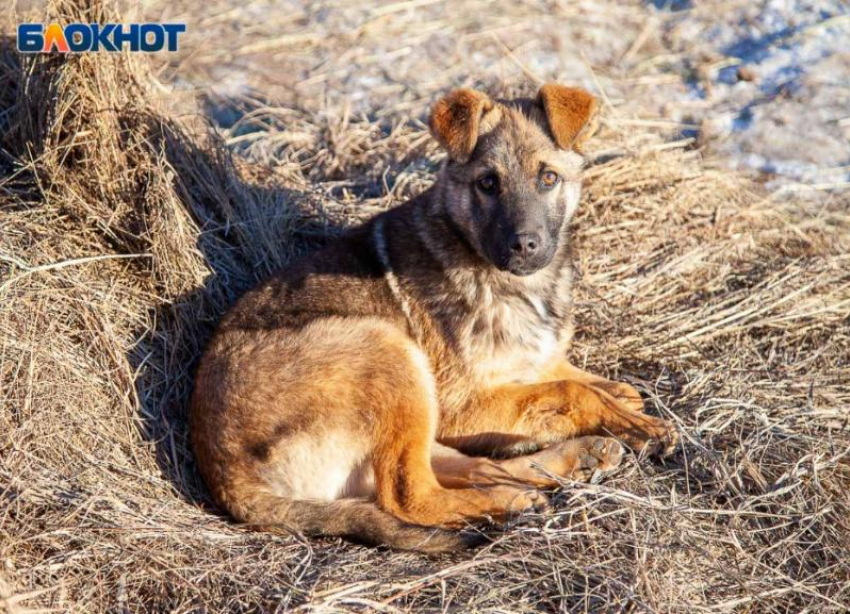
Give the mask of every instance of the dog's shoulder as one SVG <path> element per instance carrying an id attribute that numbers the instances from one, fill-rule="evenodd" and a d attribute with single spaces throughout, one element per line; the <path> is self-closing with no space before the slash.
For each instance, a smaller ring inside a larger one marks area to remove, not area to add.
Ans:
<path id="1" fill-rule="evenodd" d="M 347 231 L 316 252 L 302 257 L 243 295 L 222 321 L 221 328 L 266 329 L 286 327 L 300 327 L 318 318 L 327 317 L 373 316 L 403 321 L 384 276 L 384 268 L 373 242 L 375 219 Z"/>

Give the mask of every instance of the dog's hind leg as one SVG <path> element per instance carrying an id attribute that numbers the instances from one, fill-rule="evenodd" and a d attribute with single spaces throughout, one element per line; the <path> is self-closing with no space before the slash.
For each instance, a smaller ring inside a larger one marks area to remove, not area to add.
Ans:
<path id="1" fill-rule="evenodd" d="M 373 388 L 380 393 L 373 396 L 373 409 L 376 420 L 373 460 L 377 501 L 380 506 L 394 515 L 411 523 L 432 526 L 462 526 L 468 522 L 484 518 L 503 519 L 513 512 L 546 505 L 545 497 L 522 483 L 503 483 L 484 488 L 473 486 L 448 488 L 440 482 L 432 466 L 432 452 L 439 414 L 433 378 L 424 355 L 412 341 L 399 335 L 389 343 L 379 342 L 374 346 L 383 346 L 384 363 L 393 365 L 385 372 L 372 374 Z"/>

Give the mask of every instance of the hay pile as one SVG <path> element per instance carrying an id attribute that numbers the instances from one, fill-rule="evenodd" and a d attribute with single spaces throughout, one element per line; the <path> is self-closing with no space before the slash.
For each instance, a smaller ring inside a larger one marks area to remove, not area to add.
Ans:
<path id="1" fill-rule="evenodd" d="M 380 119 L 316 116 L 294 107 L 267 114 L 252 147 L 275 152 L 265 166 L 234 157 L 195 114 L 177 114 L 163 103 L 157 82 L 141 62 L 125 55 L 20 58 L 7 37 L 0 48 L 0 573 L 0 611 L 150 612 L 346 611 L 581 612 L 844 612 L 850 605 L 850 220 L 847 198 L 826 195 L 810 200 L 771 198 L 746 179 L 708 166 L 687 145 L 608 125 L 593 146 L 578 230 L 581 271 L 575 360 L 591 369 L 636 383 L 647 395 L 650 410 L 675 419 L 683 431 L 683 450 L 665 462 L 628 460 L 623 471 L 599 485 L 567 484 L 555 495 L 555 513 L 523 519 L 479 553 L 434 559 L 367 549 L 335 540 L 311 541 L 247 532 L 216 515 L 194 470 L 186 444 L 185 413 L 193 365 L 216 319 L 242 289 L 355 220 L 402 201 L 427 186 L 440 155 L 423 130 L 424 108 L 391 110 Z M 121 21 L 99 2 L 53 1 L 47 21 Z"/>

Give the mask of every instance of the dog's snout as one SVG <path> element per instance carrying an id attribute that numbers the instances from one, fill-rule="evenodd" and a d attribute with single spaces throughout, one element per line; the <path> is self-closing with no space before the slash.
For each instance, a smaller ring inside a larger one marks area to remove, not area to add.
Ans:
<path id="1" fill-rule="evenodd" d="M 501 264 L 496 266 L 517 275 L 528 275 L 548 264 L 554 252 L 557 242 L 545 234 L 545 230 L 523 230 L 514 231 L 507 235 L 506 239 L 501 242 L 500 260 Z"/>
<path id="2" fill-rule="evenodd" d="M 512 253 L 518 256 L 532 256 L 539 250 L 541 243 L 541 238 L 539 234 L 535 232 L 524 232 L 520 233 L 513 233 L 510 239 L 510 249 Z"/>

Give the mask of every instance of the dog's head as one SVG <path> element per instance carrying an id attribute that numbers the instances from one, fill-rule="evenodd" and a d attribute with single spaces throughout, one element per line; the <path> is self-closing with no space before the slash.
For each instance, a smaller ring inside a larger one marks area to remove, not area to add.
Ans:
<path id="1" fill-rule="evenodd" d="M 494 100 L 479 91 L 464 89 L 457 90 L 435 103 L 430 122 L 431 131 L 449 154 L 442 173 L 442 195 L 449 222 L 479 255 L 501 270 L 517 275 L 529 275 L 550 264 L 564 235 L 563 231 L 576 209 L 580 193 L 581 145 L 595 129 L 596 100 L 584 90 L 547 83 L 541 88 L 536 99 Z"/>

